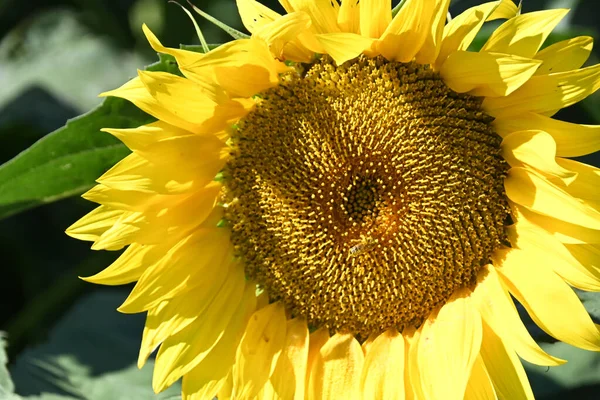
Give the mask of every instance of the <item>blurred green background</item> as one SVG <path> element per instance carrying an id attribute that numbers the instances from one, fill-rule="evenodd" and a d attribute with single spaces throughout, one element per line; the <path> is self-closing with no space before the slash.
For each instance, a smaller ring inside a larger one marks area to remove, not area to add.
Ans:
<path id="1" fill-rule="evenodd" d="M 43 399 L 123 399 L 178 398 L 179 386 L 155 397 L 150 388 L 151 364 L 139 372 L 135 366 L 144 317 L 119 315 L 115 310 L 131 287 L 100 287 L 80 281 L 77 277 L 91 275 L 109 264 L 118 254 L 114 252 L 93 252 L 88 243 L 69 238 L 63 232 L 68 226 L 93 208 L 92 204 L 75 196 L 17 213 L 0 221 L 0 331 L 6 332 L 7 351 L 12 382 L 2 376 L 5 361 L 0 353 L 0 399 L 19 399 L 12 391 L 13 383 L 19 396 L 30 398 L 43 394 Z M 146 22 L 165 45 L 197 44 L 198 40 L 189 19 L 179 7 L 163 0 L 0 0 L 0 163 L 7 162 L 41 138 L 64 125 L 67 120 L 90 110 L 101 103 L 97 93 L 117 87 L 136 74 L 136 70 L 156 61 L 157 57 L 142 36 L 141 23 Z M 533 326 L 532 333 L 555 355 L 569 358 L 573 362 L 550 370 L 528 367 L 536 394 L 542 399 L 581 398 L 600 399 L 600 357 L 551 340 Z M 600 40 L 600 2 L 593 0 L 524 0 L 523 12 L 567 6 L 573 10 L 550 37 L 549 42 L 580 35 L 589 35 Z M 574 122 L 600 124 L 600 100 L 597 94 L 583 102 L 560 112 L 556 118 Z M 195 5 L 233 27 L 243 31 L 234 0 L 195 0 Z M 222 43 L 229 40 L 228 36 L 209 23 L 197 17 L 208 43 Z M 599 296 L 586 294 L 583 300 L 598 323 L 600 315 Z M 482 1 L 455 0 L 450 8 L 453 15 Z M 594 154 L 583 161 L 599 166 L 600 159 Z M 600 53 L 595 48 L 589 64 L 597 63 Z M 277 10 L 282 8 L 273 0 L 262 2 Z M 0 198 L 4 186 L 0 181 Z M 485 39 L 485 30 L 478 43 Z"/>

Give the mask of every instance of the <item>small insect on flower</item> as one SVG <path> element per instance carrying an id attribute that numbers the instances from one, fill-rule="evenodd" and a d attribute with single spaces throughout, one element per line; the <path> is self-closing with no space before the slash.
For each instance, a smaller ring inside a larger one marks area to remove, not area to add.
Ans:
<path id="1" fill-rule="evenodd" d="M 370 237 L 361 236 L 361 238 L 357 244 L 352 246 L 349 250 L 349 254 L 351 257 L 355 257 L 365 253 L 366 252 L 371 249 L 377 244 L 377 240 Z"/>

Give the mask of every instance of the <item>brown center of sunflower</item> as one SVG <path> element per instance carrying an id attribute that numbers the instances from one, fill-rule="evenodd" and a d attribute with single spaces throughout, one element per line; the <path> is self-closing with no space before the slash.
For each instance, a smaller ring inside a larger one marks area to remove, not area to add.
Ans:
<path id="1" fill-rule="evenodd" d="M 307 67 L 305 73 L 287 75 L 279 86 L 264 93 L 255 110 L 242 121 L 233 136 L 233 155 L 224 171 L 226 215 L 232 229 L 232 240 L 245 264 L 246 274 L 267 288 L 271 300 L 282 300 L 293 315 L 304 315 L 312 327 L 327 326 L 333 331 L 348 331 L 364 336 L 393 327 L 417 326 L 458 289 L 473 284 L 476 274 L 505 239 L 504 224 L 508 214 L 503 182 L 507 166 L 500 154 L 500 139 L 490 127 L 491 118 L 481 111 L 481 99 L 451 91 L 431 68 L 414 63 L 387 62 L 381 58 L 369 59 L 362 56 L 337 68 L 327 56 Z"/>

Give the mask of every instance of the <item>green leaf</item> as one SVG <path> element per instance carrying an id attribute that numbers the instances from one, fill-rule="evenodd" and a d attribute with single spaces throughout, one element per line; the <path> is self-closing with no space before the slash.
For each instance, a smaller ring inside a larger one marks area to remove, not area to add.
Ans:
<path id="1" fill-rule="evenodd" d="M 7 366 L 8 361 L 5 349 L 6 343 L 4 333 L 0 331 L 0 399 L 3 400 L 77 400 L 75 398 L 45 393 L 41 396 L 28 397 L 25 399 L 14 393 L 14 385 L 8 371 Z"/>
<path id="2" fill-rule="evenodd" d="M 57 130 L 41 139 L 28 149 L 0 167 L 0 218 L 6 217 L 17 212 L 42 204 L 51 202 L 81 193 L 93 186 L 95 179 L 129 153 L 128 149 L 111 135 L 98 131 L 104 127 L 124 128 L 133 127 L 152 121 L 150 117 L 125 100 L 114 98 L 107 98 L 102 105 L 90 112 L 69 121 L 66 126 Z"/>
<path id="3" fill-rule="evenodd" d="M 597 398 L 598 390 L 600 383 L 600 360 L 597 353 L 577 348 L 561 342 L 543 343 L 540 345 L 545 351 L 554 356 L 567 360 L 566 364 L 554 367 L 542 367 L 524 362 L 531 384 L 537 399 L 593 398 Z"/>
<path id="4" fill-rule="evenodd" d="M 127 101 L 119 98 L 109 97 L 97 108 L 68 122 L 65 127 L 59 129 L 41 139 L 28 149 L 0 167 L 0 219 L 32 207 L 82 193 L 92 187 L 96 179 L 117 162 L 128 154 L 129 150 L 115 138 L 99 130 L 104 127 L 119 128 L 133 128 L 150 122 L 154 119 Z M 147 70 L 180 73 L 172 56 L 160 55 L 158 62 L 146 68 Z"/>
<path id="5" fill-rule="evenodd" d="M 597 398 L 597 392 L 600 387 L 600 360 L 598 353 L 577 348 L 562 342 L 557 341 L 546 334 L 534 324 L 524 311 L 521 316 L 534 338 L 546 352 L 554 356 L 567 360 L 566 364 L 555 367 L 543 367 L 523 362 L 537 400 L 555 400 L 567 398 Z M 575 290 L 589 314 L 596 323 L 600 323 L 600 293 L 586 292 L 579 290 Z"/>
<path id="6" fill-rule="evenodd" d="M 35 396 L 44 394 L 40 400 L 47 400 L 44 393 L 78 399 L 95 400 L 168 400 L 180 399 L 181 384 L 177 383 L 158 395 L 153 393 L 151 384 L 153 367 L 152 359 L 140 371 L 135 364 L 144 323 L 144 315 L 122 315 L 115 310 L 122 302 L 128 293 L 123 290 L 107 289 L 97 291 L 81 299 L 51 331 L 47 342 L 23 352 L 17 359 L 11 370 L 17 393 L 22 396 Z"/>

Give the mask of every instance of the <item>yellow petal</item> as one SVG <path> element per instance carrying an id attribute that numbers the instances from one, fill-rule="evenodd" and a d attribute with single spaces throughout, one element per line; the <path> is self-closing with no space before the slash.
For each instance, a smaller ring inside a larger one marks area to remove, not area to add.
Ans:
<path id="1" fill-rule="evenodd" d="M 124 129 L 104 128 L 102 131 L 109 133 L 117 138 L 126 145 L 129 149 L 134 150 L 140 149 L 161 140 L 190 134 L 190 132 L 167 123 L 163 121 L 157 121 L 150 124 L 144 125 L 136 128 Z"/>
<path id="2" fill-rule="evenodd" d="M 418 400 L 425 399 L 425 395 L 422 388 L 423 384 L 419 370 L 419 361 L 418 354 L 419 340 L 423 324 L 418 331 L 413 327 L 405 328 L 402 333 L 405 341 L 405 369 L 404 378 L 405 396 L 406 400 Z"/>
<path id="3" fill-rule="evenodd" d="M 517 217 L 517 221 L 526 218 L 529 222 L 541 227 L 550 233 L 562 243 L 571 244 L 600 243 L 600 230 L 589 229 L 578 225 L 559 220 L 559 219 L 541 215 L 526 209 L 527 208 L 516 206 L 514 203 L 510 205 L 513 210 L 513 218 Z"/>
<path id="4" fill-rule="evenodd" d="M 505 96 L 515 91 L 529 80 L 541 63 L 540 61 L 506 54 L 488 53 L 481 52 L 479 53 L 463 51 L 459 51 L 450 54 L 440 69 L 440 73 L 446 84 L 453 90 L 460 93 L 468 92 L 476 96 Z"/>
<path id="5" fill-rule="evenodd" d="M 150 94 L 161 106 L 195 126 L 193 132 L 216 132 L 225 128 L 228 121 L 219 115 L 218 108 L 227 108 L 227 112 L 237 113 L 238 118 L 243 116 L 248 112 L 238 103 L 232 102 L 226 103 L 227 97 L 222 88 L 217 85 L 207 83 L 202 86 L 188 79 L 164 72 L 138 71 L 138 75 Z"/>
<path id="6" fill-rule="evenodd" d="M 129 190 L 145 193 L 167 193 L 175 191 L 180 194 L 193 188 L 190 182 L 176 182 L 172 180 L 167 170 L 158 168 L 147 160 L 135 153 L 132 153 L 120 161 L 99 178 L 96 180 L 103 185 L 116 190 L 128 191 Z M 164 190 L 168 187 L 171 190 Z"/>
<path id="7" fill-rule="evenodd" d="M 435 9 L 430 25 L 429 31 L 421 48 L 416 56 L 416 62 L 423 64 L 433 64 L 437 57 L 440 50 L 444 26 L 448 15 L 448 8 L 450 4 L 450 0 L 436 0 Z"/>
<path id="8" fill-rule="evenodd" d="M 279 74 L 291 70 L 284 64 L 274 59 L 266 42 L 255 38 L 232 41 L 208 52 L 200 59 L 194 63 L 179 67 L 185 76 L 197 83 L 205 85 L 207 80 L 217 84 L 233 97 L 250 97 L 260 92 L 277 85 L 279 81 Z M 269 31 L 269 26 L 280 23 L 281 18 L 276 21 L 265 25 L 256 32 Z"/>
<path id="9" fill-rule="evenodd" d="M 219 389 L 216 397 L 219 399 L 224 400 L 232 400 L 233 390 L 233 377 L 231 371 L 230 371 L 227 376 L 222 387 Z"/>
<path id="10" fill-rule="evenodd" d="M 547 75 L 535 76 L 530 79 L 516 91 L 505 97 L 485 98 L 483 105 L 484 109 L 491 115 L 497 118 L 506 118 L 510 116 L 521 114 L 528 111 L 545 115 L 551 116 L 559 110 L 579 102 L 600 88 L 600 64 L 577 70 Z"/>
<path id="11" fill-rule="evenodd" d="M 600 186 L 600 169 L 590 165 L 573 160 L 561 158 L 555 159 L 561 168 L 564 168 L 577 174 L 575 179 L 563 186 L 563 189 L 571 195 L 577 198 L 585 201 L 594 202 L 600 201 L 600 192 L 598 189 Z"/>
<path id="12" fill-rule="evenodd" d="M 176 161 L 177 167 L 172 169 L 184 169 L 195 172 L 197 174 L 206 174 L 203 170 L 208 168 L 207 164 L 214 163 L 221 164 L 219 161 L 223 159 L 225 143 L 214 135 L 187 135 L 186 136 L 176 137 L 161 140 L 134 152 L 155 164 L 161 166 L 168 166 Z M 210 182 L 219 170 L 208 173 L 206 183 Z M 176 176 L 177 172 L 173 170 L 173 175 Z"/>
<path id="13" fill-rule="evenodd" d="M 153 389 L 157 394 L 169 386 L 193 369 L 208 355 L 223 336 L 242 299 L 245 288 L 245 278 L 242 268 L 232 269 L 228 277 L 228 282 L 222 286 L 222 290 L 213 299 L 212 303 L 206 307 L 206 311 L 192 323 L 184 329 L 165 340 L 161 346 L 156 359 L 153 377 Z"/>
<path id="14" fill-rule="evenodd" d="M 499 5 L 491 14 L 488 19 L 489 21 L 499 19 L 508 19 L 512 18 L 517 15 L 521 13 L 521 3 L 517 6 L 514 1 L 510 0 L 501 0 Z"/>
<path id="15" fill-rule="evenodd" d="M 448 56 L 456 51 L 463 50 L 467 50 L 486 20 L 501 18 L 510 18 L 516 15 L 511 13 L 502 13 L 501 11 L 508 7 L 499 7 L 502 5 L 513 5 L 515 14 L 517 11 L 512 0 L 502 0 L 482 4 L 468 9 L 454 18 L 444 27 L 441 48 L 437 58 L 436 64 L 438 67 L 445 61 Z M 501 12 L 495 13 L 494 10 L 498 10 Z"/>
<path id="16" fill-rule="evenodd" d="M 379 335 L 380 334 L 372 334 L 362 343 L 361 347 L 365 356 L 368 355 L 370 349 L 372 345 L 375 340 Z"/>
<path id="17" fill-rule="evenodd" d="M 593 45 L 593 39 L 587 35 L 578 37 L 558 42 L 551 45 L 545 48 L 536 54 L 534 58 L 544 62 L 536 72 L 536 75 L 540 75 L 568 71 L 574 70 L 580 68 L 588 58 L 591 52 Z"/>
<path id="18" fill-rule="evenodd" d="M 360 4 L 359 0 L 346 0 L 341 3 L 339 10 L 337 23 L 340 28 L 342 32 L 356 33 L 360 33 L 360 26 L 361 22 L 360 17 Z"/>
<path id="19" fill-rule="evenodd" d="M 326 344 L 330 337 L 329 335 L 329 331 L 326 327 L 321 327 L 315 331 L 310 334 L 309 339 L 309 347 L 307 363 L 307 373 L 305 383 L 305 389 L 308 394 L 309 383 L 312 370 L 315 364 L 315 360 L 320 356 L 320 351 L 322 347 Z"/>
<path id="20" fill-rule="evenodd" d="M 143 332 L 137 364 L 138 368 L 142 368 L 145 364 L 148 358 L 167 337 L 178 332 L 193 322 L 193 318 L 185 318 L 180 321 L 176 319 L 178 316 L 173 309 L 182 305 L 187 308 L 192 308 L 192 312 L 199 308 L 199 304 L 194 302 L 190 303 L 188 296 L 184 295 L 175 298 L 166 300 L 149 310 L 146 316 L 146 321 Z M 191 312 L 184 308 L 183 313 L 189 315 Z M 153 339 L 158 336 L 161 337 L 157 340 Z"/>
<path id="21" fill-rule="evenodd" d="M 236 0 L 236 2 L 240 16 L 244 25 L 249 32 L 254 33 L 255 30 L 265 24 L 272 22 L 281 17 L 281 15 L 258 2 L 254 0 Z"/>
<path id="22" fill-rule="evenodd" d="M 284 306 L 279 301 L 256 311 L 250 319 L 237 351 L 235 364 L 233 368 L 234 390 L 234 399 L 254 399 L 256 395 L 262 388 L 272 374 L 285 344 L 286 334 L 286 319 Z"/>
<path id="23" fill-rule="evenodd" d="M 224 165 L 229 156 L 229 152 L 225 144 L 215 136 L 207 136 L 190 135 L 181 137 L 166 139 L 155 143 L 126 157 L 99 178 L 98 182 L 117 190 L 132 190 L 148 193 L 171 194 L 184 193 L 195 189 L 199 189 L 211 182 Z"/>
<path id="24" fill-rule="evenodd" d="M 162 301 L 175 295 L 196 287 L 204 287 L 220 280 L 223 263 L 229 264 L 226 258 L 231 256 L 228 231 L 216 227 L 215 229 L 201 229 L 182 240 L 174 246 L 153 266 L 145 271 L 124 303 L 119 307 L 119 311 L 126 313 L 135 313 L 147 310 L 156 306 Z"/>
<path id="25" fill-rule="evenodd" d="M 496 393 L 484 363 L 480 355 L 478 355 L 475 361 L 465 394 L 465 400 L 490 400 L 497 399 Z"/>
<path id="26" fill-rule="evenodd" d="M 145 211 L 155 209 L 162 209 L 170 207 L 173 204 L 177 204 L 190 194 L 176 195 L 165 195 L 141 192 L 133 190 L 119 190 L 100 184 L 82 195 L 83 198 L 90 201 L 105 205 L 114 209 L 128 211 Z"/>
<path id="27" fill-rule="evenodd" d="M 534 56 L 548 36 L 569 11 L 565 9 L 556 9 L 528 13 L 517 16 L 508 20 L 495 30 L 481 50 L 487 52 L 505 53 L 530 58 Z"/>
<path id="28" fill-rule="evenodd" d="M 520 361 L 515 352 L 508 348 L 499 335 L 484 321 L 483 324 L 483 338 L 481 346 L 481 357 L 484 362 L 487 371 L 493 383 L 498 398 L 515 400 L 528 399 L 533 400 L 534 398 L 527 376 Z"/>
<path id="29" fill-rule="evenodd" d="M 429 399 L 463 399 L 472 368 L 480 348 L 481 340 L 481 318 L 471 299 L 460 293 L 444 304 L 437 314 L 431 317 L 424 323 L 418 346 L 418 355 L 419 371 L 425 396 Z"/>
<path id="30" fill-rule="evenodd" d="M 497 270 L 504 283 L 508 288 L 513 296 L 525 307 L 535 323 L 548 333 L 559 340 L 584 349 L 600 351 L 600 333 L 574 292 L 557 274 L 539 263 L 530 253 L 517 249 L 509 249 L 495 257 L 495 263 L 501 266 Z"/>
<path id="31" fill-rule="evenodd" d="M 145 270 L 159 260 L 163 254 L 164 246 L 149 246 L 132 243 L 110 266 L 98 273 L 89 277 L 81 278 L 86 281 L 97 284 L 110 285 L 121 285 L 133 282 L 139 279 Z"/>
<path id="32" fill-rule="evenodd" d="M 299 36 L 302 32 L 307 31 L 311 24 L 310 16 L 304 12 L 293 12 L 282 17 L 268 24 L 263 25 L 255 31 L 255 36 L 263 40 L 268 43 L 271 51 L 277 58 L 283 58 L 285 46 Z"/>
<path id="33" fill-rule="evenodd" d="M 310 24 L 309 29 L 298 34 L 296 38 L 290 41 L 283 46 L 283 59 L 304 62 L 311 62 L 315 53 L 323 53 L 322 49 L 315 36 L 319 32 L 315 25 L 314 19 L 312 19 L 312 14 L 307 10 L 312 7 L 302 2 L 295 5 L 300 8 L 294 9 L 288 0 L 280 0 L 280 2 L 288 14 L 295 14 L 297 19 L 301 15 L 308 15 Z M 280 16 L 266 22 L 274 27 L 276 27 L 282 23 L 275 24 Z M 280 56 L 280 54 L 275 55 Z"/>
<path id="34" fill-rule="evenodd" d="M 352 400 L 361 398 L 360 389 L 360 384 L 361 374 L 364 363 L 364 356 L 360 345 L 353 335 L 337 333 L 326 342 L 321 349 L 315 360 L 312 368 L 309 387 L 308 398 L 312 400 L 330 400 L 343 399 Z"/>
<path id="35" fill-rule="evenodd" d="M 533 339 L 524 325 L 520 317 L 511 297 L 502 285 L 495 268 L 487 264 L 478 278 L 478 282 L 473 295 L 483 320 L 502 337 L 508 348 L 516 351 L 519 356 L 527 361 L 537 365 L 554 366 L 563 364 L 565 361 L 547 354 Z"/>
<path id="36" fill-rule="evenodd" d="M 390 61 L 408 62 L 413 60 L 415 56 L 421 48 L 429 33 L 431 21 L 434 15 L 436 0 L 407 0 L 404 5 L 386 29 L 376 45 L 376 51 Z"/>
<path id="37" fill-rule="evenodd" d="M 222 209 L 216 207 L 220 195 L 221 185 L 219 182 L 211 182 L 210 184 L 189 196 L 181 199 L 177 202 L 173 202 L 169 206 L 155 210 L 150 210 L 145 213 L 145 224 L 139 224 L 140 228 L 135 237 L 136 242 L 144 244 L 150 244 L 163 243 L 166 238 L 176 240 L 188 234 L 204 223 L 207 228 L 215 228 L 222 216 Z"/>
<path id="38" fill-rule="evenodd" d="M 331 56 L 338 66 L 349 60 L 357 57 L 372 45 L 373 40 L 353 33 L 331 33 L 327 34 L 321 34 L 315 35 L 322 46 L 325 52 Z"/>
<path id="39" fill-rule="evenodd" d="M 362 0 L 359 2 L 360 16 L 360 32 L 362 36 L 370 38 L 378 38 L 382 35 L 386 28 L 392 20 L 391 5 L 391 0 Z"/>
<path id="40" fill-rule="evenodd" d="M 361 380 L 361 384 L 363 399 L 388 399 L 392 400 L 396 399 L 401 400 L 405 399 L 404 376 L 405 355 L 404 352 L 404 338 L 394 329 L 381 333 L 373 342 L 365 358 Z"/>
<path id="41" fill-rule="evenodd" d="M 556 152 L 557 156 L 566 157 L 576 157 L 596 152 L 600 150 L 600 125 L 583 125 L 565 122 L 557 120 L 541 115 L 529 112 L 524 113 L 507 118 L 500 118 L 495 120 L 493 124 L 496 132 L 503 137 L 515 131 L 539 129 L 550 134 L 554 139 L 557 147 Z"/>
<path id="42" fill-rule="evenodd" d="M 505 189 L 508 198 L 516 203 L 525 207 L 537 213 L 552 217 L 560 220 L 592 229 L 600 229 L 600 213 L 592 208 L 580 202 L 561 189 L 533 171 L 520 167 L 516 167 L 509 170 L 508 176 L 505 180 Z"/>
<path id="43" fill-rule="evenodd" d="M 168 54 L 172 56 L 176 59 L 178 65 L 181 66 L 193 63 L 204 56 L 202 54 L 197 52 L 180 49 L 170 48 L 163 46 L 159 40 L 148 27 L 145 23 L 142 26 L 142 30 L 147 39 L 151 46 L 156 52 L 161 53 Z"/>
<path id="44" fill-rule="evenodd" d="M 522 219 L 508 229 L 508 234 L 512 246 L 526 250 L 532 259 L 538 259 L 539 263 L 554 271 L 572 286 L 583 290 L 592 291 L 600 291 L 600 273 L 592 269 L 587 268 L 574 258 L 562 243 L 548 232 L 542 228 L 530 223 L 527 219 Z"/>
<path id="45" fill-rule="evenodd" d="M 181 396 L 182 394 L 182 400 L 212 400 L 216 398 L 223 400 L 229 400 L 231 397 L 230 393 L 225 394 L 226 391 L 231 391 L 227 388 L 231 374 L 225 376 L 208 382 L 201 386 L 192 380 L 194 369 L 191 372 L 185 375 L 182 379 L 183 386 Z"/>
<path id="46" fill-rule="evenodd" d="M 256 285 L 252 282 L 247 282 L 241 301 L 228 324 L 222 337 L 210 352 L 196 366 L 183 376 L 183 386 L 182 393 L 190 395 L 190 400 L 211 400 L 219 393 L 219 399 L 229 398 L 222 393 L 228 391 L 230 398 L 233 383 L 231 371 L 235 358 L 236 351 L 250 317 L 255 310 L 256 304 Z"/>
<path id="47" fill-rule="evenodd" d="M 295 318 L 287 322 L 286 329 L 286 338 L 282 353 L 279 358 L 276 366 L 270 379 L 271 391 L 271 398 L 276 399 L 286 399 L 303 400 L 305 397 L 305 383 L 307 376 L 307 364 L 309 345 L 309 333 L 305 318 Z M 264 400 L 269 397 L 265 396 Z"/>
<path id="48" fill-rule="evenodd" d="M 301 38 L 305 38 L 309 32 L 305 32 L 298 36 L 297 40 L 290 42 L 284 46 L 283 50 L 283 54 L 281 60 L 285 61 L 287 60 L 300 63 L 310 63 L 314 60 L 315 52 L 311 50 L 306 46 L 302 44 Z M 316 39 L 312 33 L 311 36 L 311 43 L 318 43 Z"/>
<path id="49" fill-rule="evenodd" d="M 185 293 L 166 300 L 148 311 L 138 358 L 138 368 L 142 368 L 151 353 L 163 342 L 168 338 L 180 332 L 202 316 L 215 297 L 222 289 L 223 283 L 228 281 L 229 267 L 219 277 L 220 279 L 211 285 L 206 292 L 201 290 Z"/>
<path id="50" fill-rule="evenodd" d="M 299 11 L 286 14 L 272 22 L 263 25 L 255 32 L 254 36 L 259 38 L 268 43 L 271 43 L 277 40 L 281 40 L 287 42 L 292 40 L 300 33 L 308 29 L 311 25 L 311 17 L 305 12 Z"/>
<path id="51" fill-rule="evenodd" d="M 316 33 L 328 33 L 341 32 L 337 24 L 337 20 L 339 5 L 337 1 L 323 0 L 287 0 L 289 4 L 293 7 L 294 11 L 304 11 L 310 16 Z"/>
<path id="52" fill-rule="evenodd" d="M 95 241 L 99 239 L 103 233 L 109 229 L 121 218 L 124 213 L 124 210 L 116 210 L 106 206 L 99 206 L 66 229 L 66 234 L 76 239 L 88 241 Z"/>
<path id="53" fill-rule="evenodd" d="M 241 266 L 231 263 L 227 263 L 217 268 L 220 273 L 213 277 L 206 276 L 206 280 L 212 280 L 192 291 L 188 291 L 163 301 L 155 307 L 151 308 L 148 312 L 144 329 L 138 361 L 138 368 L 142 367 L 152 352 L 166 339 L 178 333 L 202 317 L 216 296 L 226 292 L 223 286 L 234 283 L 238 271 L 234 271 L 231 277 L 230 270 Z"/>
<path id="54" fill-rule="evenodd" d="M 201 132 L 203 128 L 196 125 L 188 121 L 174 113 L 169 109 L 164 107 L 164 105 L 159 103 L 149 92 L 138 76 L 116 89 L 100 94 L 102 97 L 112 96 L 126 99 L 145 112 L 160 120 L 164 121 L 169 124 L 191 132 Z"/>
<path id="55" fill-rule="evenodd" d="M 140 225 L 144 224 L 146 218 L 144 214 L 139 212 L 124 212 L 120 218 L 108 229 L 101 235 L 91 247 L 93 250 L 118 250 L 133 242 L 140 230 Z"/>
<path id="56" fill-rule="evenodd" d="M 583 265 L 588 268 L 597 272 L 600 272 L 600 245 L 596 244 L 578 244 L 574 245 L 570 244 L 565 245 L 565 246 L 571 254 L 574 257 Z"/>
<path id="57" fill-rule="evenodd" d="M 501 145 L 502 155 L 511 167 L 528 166 L 546 175 L 563 179 L 567 182 L 571 182 L 577 173 L 562 167 L 556 162 L 556 144 L 551 135 L 545 132 L 536 130 L 514 132 L 506 136 Z"/>
<path id="58" fill-rule="evenodd" d="M 142 213 L 134 213 L 131 217 L 119 222 L 102 236 L 94 245 L 96 247 L 108 245 L 108 241 L 114 240 L 113 244 L 131 241 L 144 245 L 164 244 L 168 241 L 174 243 L 189 235 L 193 231 L 200 227 L 211 229 L 216 228 L 218 223 L 222 218 L 222 208 L 215 207 L 220 191 L 220 183 L 213 181 L 210 185 L 177 203 L 173 203 L 168 207 L 160 208 Z M 124 225 L 125 229 L 120 229 L 120 225 Z M 188 211 L 195 208 L 194 213 Z M 124 236 L 119 239 L 119 235 Z"/>

